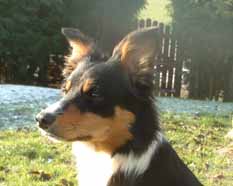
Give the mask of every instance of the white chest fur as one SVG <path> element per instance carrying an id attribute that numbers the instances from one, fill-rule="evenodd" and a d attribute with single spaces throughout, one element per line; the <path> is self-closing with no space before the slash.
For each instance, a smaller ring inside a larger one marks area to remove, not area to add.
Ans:
<path id="1" fill-rule="evenodd" d="M 123 155 L 119 154 L 115 155 L 113 159 L 109 154 L 101 152 L 97 152 L 89 146 L 81 142 L 77 142 L 73 143 L 73 152 L 77 159 L 78 178 L 79 186 L 107 186 L 109 180 L 113 174 L 116 170 L 123 172 L 127 176 L 131 174 L 137 177 L 145 172 L 149 166 L 152 158 L 155 152 L 161 144 L 164 139 L 162 134 L 159 132 L 156 134 L 157 138 L 151 142 L 146 151 L 139 156 L 136 156 L 132 151 L 127 155 Z"/>
<path id="2" fill-rule="evenodd" d="M 96 152 L 90 147 L 80 142 L 76 142 L 74 143 L 73 144 L 73 152 L 76 157 L 78 173 L 78 180 L 79 186 L 107 186 L 107 184 L 113 173 L 113 162 L 111 156 L 105 153 L 100 152 Z"/>

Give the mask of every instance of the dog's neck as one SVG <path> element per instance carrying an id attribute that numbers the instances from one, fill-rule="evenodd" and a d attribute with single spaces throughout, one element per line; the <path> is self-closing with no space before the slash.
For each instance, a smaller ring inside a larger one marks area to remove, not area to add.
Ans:
<path id="1" fill-rule="evenodd" d="M 120 154 L 122 153 L 117 153 L 113 155 L 108 153 L 99 151 L 99 152 L 95 151 L 93 147 L 86 143 L 82 142 L 77 142 L 73 143 L 73 152 L 77 159 L 78 179 L 79 185 L 82 186 L 92 185 L 99 186 L 107 186 L 113 175 L 119 173 L 123 174 L 125 178 L 132 176 L 136 177 L 144 173 L 147 169 L 154 154 L 156 150 L 162 142 L 163 138 L 161 133 L 157 132 L 153 140 L 150 144 L 146 149 L 146 150 L 139 155 L 134 153 L 134 151 L 130 151 L 129 153 Z"/>
<path id="2" fill-rule="evenodd" d="M 117 149 L 115 153 L 126 154 L 126 155 L 133 151 L 133 152 L 139 156 L 145 152 L 148 148 L 148 147 L 156 137 L 159 132 L 161 131 L 160 126 L 159 117 L 156 110 L 154 103 L 150 102 L 146 102 L 148 103 L 140 104 L 136 104 L 130 103 L 131 108 L 127 109 L 131 110 L 135 109 L 134 112 L 136 116 L 136 119 L 134 123 L 130 129 L 129 129 L 131 133 L 134 137 L 130 140 L 124 145 Z"/>

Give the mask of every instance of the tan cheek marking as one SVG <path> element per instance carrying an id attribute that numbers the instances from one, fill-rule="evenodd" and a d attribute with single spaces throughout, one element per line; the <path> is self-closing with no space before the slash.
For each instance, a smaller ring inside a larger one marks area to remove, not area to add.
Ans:
<path id="1" fill-rule="evenodd" d="M 95 147 L 97 151 L 104 151 L 110 153 L 114 152 L 116 149 L 124 144 L 129 140 L 133 138 L 133 137 L 129 130 L 131 124 L 132 125 L 134 123 L 135 119 L 135 115 L 132 113 L 119 107 L 116 107 L 115 110 L 115 115 L 113 119 L 111 120 L 106 121 L 106 125 L 107 124 L 111 126 L 111 129 L 107 135 L 106 133 L 106 136 L 105 140 L 101 141 L 93 141 L 92 143 Z"/>
<path id="2" fill-rule="evenodd" d="M 82 89 L 82 90 L 84 93 L 89 91 L 94 81 L 93 79 L 87 79 L 84 83 Z"/>
<path id="3" fill-rule="evenodd" d="M 133 138 L 133 137 L 129 130 L 130 126 L 134 123 L 135 119 L 135 115 L 132 113 L 119 107 L 115 107 L 115 115 L 111 118 L 104 118 L 100 116 L 93 113 L 88 113 L 80 114 L 80 111 L 74 106 L 70 106 L 63 115 L 57 118 L 57 124 L 61 126 L 68 125 L 78 125 L 78 130 L 77 128 L 78 135 L 82 136 L 89 135 L 93 136 L 92 140 L 88 142 L 91 145 L 98 151 L 103 151 L 111 153 L 119 147 L 124 144 L 129 140 Z M 66 135 L 64 130 L 64 138 L 69 139 L 71 138 Z"/>
<path id="4" fill-rule="evenodd" d="M 76 106 L 72 105 L 70 106 L 69 106 L 63 114 L 58 116 L 56 122 L 60 125 L 75 124 L 78 122 L 79 122 L 80 118 L 80 112 L 77 108 Z"/>

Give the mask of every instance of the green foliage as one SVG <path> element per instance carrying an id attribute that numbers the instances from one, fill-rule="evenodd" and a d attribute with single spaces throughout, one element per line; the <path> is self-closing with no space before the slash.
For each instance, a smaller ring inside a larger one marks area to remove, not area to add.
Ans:
<path id="1" fill-rule="evenodd" d="M 171 0 L 149 0 L 146 2 L 148 2 L 145 8 L 140 12 L 139 17 L 141 19 L 145 19 L 149 18 L 153 20 L 157 20 L 158 22 L 162 22 L 168 24 L 170 24 L 172 20 L 172 19 L 167 10 L 167 6 L 169 5 L 170 1 Z"/>
<path id="2" fill-rule="evenodd" d="M 233 79 L 229 78 L 233 71 L 233 49 L 233 0 L 170 0 L 171 2 L 170 12 L 173 18 L 173 22 L 174 30 L 181 41 L 181 47 L 184 54 L 184 59 L 191 59 L 192 64 L 191 71 L 197 75 L 191 74 L 191 86 L 191 96 L 195 98 L 208 98 L 212 99 L 217 93 L 215 92 L 223 90 L 225 95 L 232 91 L 229 86 L 233 83 Z M 198 93 L 192 92 L 198 89 Z M 232 95 L 231 97 L 225 99 L 233 99 Z M 206 89 L 210 89 L 209 93 Z"/>
<path id="3" fill-rule="evenodd" d="M 10 70 L 18 81 L 30 81 L 33 77 L 33 73 L 38 65 L 42 71 L 44 64 L 48 62 L 49 54 L 54 53 L 63 53 L 65 48 L 62 44 L 62 37 L 60 33 L 60 29 L 63 23 L 62 20 L 62 1 L 56 0 L 47 1 L 27 0 L 18 1 L 14 0 L 7 1 L 0 1 L 0 42 L 0 55 L 4 62 L 7 62 L 12 69 Z M 40 74 L 46 74 L 46 71 L 42 72 Z"/>
<path id="4" fill-rule="evenodd" d="M 103 48 L 109 52 L 116 43 L 127 33 L 131 30 L 136 28 L 135 23 L 137 16 L 139 12 L 144 6 L 146 4 L 146 0 L 100 0 L 96 1 L 90 0 L 71 0 L 67 2 L 65 14 L 67 19 L 71 21 L 68 25 L 74 26 L 82 29 L 86 33 L 97 39 L 98 39 L 99 43 Z"/>
<path id="5" fill-rule="evenodd" d="M 192 49 L 189 48 L 189 53 L 191 56 L 194 50 L 198 50 L 199 55 L 201 53 L 205 53 L 209 56 L 214 53 L 217 55 L 223 55 L 227 57 L 232 56 L 233 38 L 232 39 L 233 31 L 233 0 L 210 0 L 206 1 L 200 0 L 172 0 L 172 14 L 174 22 L 175 29 L 184 37 L 187 43 L 191 45 Z M 218 49 L 221 51 L 215 53 Z M 192 47 L 197 46 L 199 45 L 200 47 Z"/>
<path id="6" fill-rule="evenodd" d="M 64 37 L 60 34 L 61 27 L 78 27 L 79 29 L 95 38 L 104 49 L 110 51 L 115 43 L 127 32 L 132 29 L 137 13 L 146 4 L 145 0 L 121 0 L 117 1 L 113 0 L 109 1 L 109 0 L 51 0 L 23 0 L 19 1 L 15 0 L 0 0 L 0 62 L 7 62 L 8 67 L 8 72 L 13 75 L 12 79 L 14 83 L 22 83 L 31 82 L 34 78 L 33 74 L 39 65 L 40 70 L 39 73 L 39 81 L 42 83 L 46 83 L 47 68 L 50 54 L 65 54 L 67 46 Z"/>

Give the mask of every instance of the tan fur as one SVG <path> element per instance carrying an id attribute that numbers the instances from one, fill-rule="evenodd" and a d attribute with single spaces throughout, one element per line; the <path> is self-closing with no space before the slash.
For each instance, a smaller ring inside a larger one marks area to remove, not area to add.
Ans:
<path id="1" fill-rule="evenodd" d="M 72 85 L 70 80 L 68 80 L 65 82 L 64 89 L 65 93 L 69 93 L 67 92 L 71 89 L 71 85 Z"/>
<path id="2" fill-rule="evenodd" d="M 64 77 L 68 77 L 75 69 L 80 61 L 82 61 L 83 58 L 87 56 L 91 53 L 93 48 L 93 44 L 92 43 L 86 44 L 88 43 L 83 43 L 77 40 L 75 41 L 70 41 L 70 46 L 71 44 L 72 50 L 71 54 L 68 58 L 67 56 L 66 59 L 65 67 L 63 71 L 63 75 Z"/>
<path id="3" fill-rule="evenodd" d="M 79 60 L 83 58 L 84 57 L 89 54 L 92 49 L 92 45 L 82 43 L 78 41 L 70 41 L 70 44 L 73 49 L 71 57 L 71 59 L 75 59 Z"/>
<path id="4" fill-rule="evenodd" d="M 93 84 L 94 80 L 92 79 L 87 79 L 84 83 L 82 89 L 82 90 L 84 93 L 89 91 L 91 87 Z"/>
<path id="5" fill-rule="evenodd" d="M 115 47 L 113 52 L 113 56 L 120 56 L 120 61 L 122 65 L 133 77 L 137 79 L 137 82 L 139 82 L 144 85 L 150 84 L 149 85 L 150 87 L 153 80 L 154 66 L 156 62 L 155 61 L 159 53 L 158 49 L 160 45 L 160 41 L 156 38 L 159 38 L 159 31 L 158 29 L 153 27 L 149 29 L 145 29 L 138 31 L 133 32 L 128 35 Z"/>
<path id="6" fill-rule="evenodd" d="M 78 139 L 89 139 L 88 143 L 93 146 L 96 151 L 102 151 L 112 153 L 114 150 L 122 145 L 133 137 L 129 131 L 130 125 L 134 122 L 135 118 L 134 114 L 130 112 L 119 107 L 116 106 L 114 116 L 111 118 L 104 118 L 96 114 L 88 112 L 86 113 L 81 113 L 74 105 L 70 105 L 66 110 L 64 114 L 57 117 L 56 122 L 50 127 L 50 132 L 69 141 L 74 141 Z"/>

